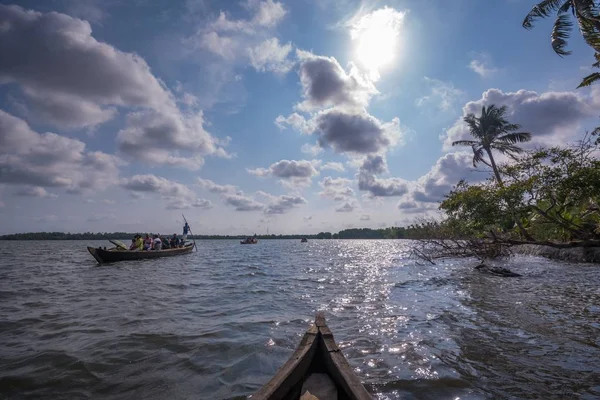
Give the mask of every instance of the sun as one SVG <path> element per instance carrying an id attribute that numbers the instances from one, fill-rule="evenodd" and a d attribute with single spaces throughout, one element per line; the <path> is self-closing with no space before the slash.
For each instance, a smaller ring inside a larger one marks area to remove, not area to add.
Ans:
<path id="1" fill-rule="evenodd" d="M 351 36 L 355 44 L 355 55 L 356 59 L 361 66 L 368 70 L 371 75 L 378 77 L 380 69 L 393 63 L 396 58 L 400 41 L 399 36 L 405 13 L 399 12 L 392 8 L 386 7 L 355 18 L 351 26 Z"/>

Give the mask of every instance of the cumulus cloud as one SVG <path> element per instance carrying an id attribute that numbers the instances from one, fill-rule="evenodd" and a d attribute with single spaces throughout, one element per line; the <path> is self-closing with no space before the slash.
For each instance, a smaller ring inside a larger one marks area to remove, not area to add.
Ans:
<path id="1" fill-rule="evenodd" d="M 296 55 L 300 61 L 299 75 L 303 90 L 304 101 L 297 105 L 297 108 L 303 111 L 309 111 L 334 106 L 347 109 L 361 109 L 367 106 L 372 96 L 379 93 L 372 82 L 361 74 L 357 67 L 351 66 L 349 73 L 345 72 L 335 58 L 315 55 L 309 52 L 298 50 Z"/>
<path id="2" fill-rule="evenodd" d="M 270 176 L 281 178 L 281 182 L 285 185 L 292 187 L 304 187 L 310 185 L 313 176 L 318 175 L 318 171 L 314 165 L 318 165 L 318 163 L 305 160 L 282 160 L 272 164 L 272 165 L 267 168 L 247 169 L 250 174 L 261 177 Z"/>
<path id="3" fill-rule="evenodd" d="M 230 194 L 235 194 L 240 191 L 236 186 L 227 184 L 228 185 L 221 185 L 207 179 L 197 178 L 197 184 L 203 188 L 207 189 L 209 192 L 221 194 L 229 193 Z"/>
<path id="4" fill-rule="evenodd" d="M 262 72 L 269 71 L 280 74 L 285 74 L 292 68 L 293 63 L 288 56 L 292 49 L 292 45 L 289 43 L 281 46 L 277 38 L 270 38 L 255 46 L 249 49 L 248 52 L 250 63 L 256 70 Z"/>
<path id="5" fill-rule="evenodd" d="M 154 110 L 148 110 L 133 112 L 128 115 L 125 128 L 119 131 L 117 137 L 117 143 L 119 151 L 124 154 L 148 163 L 183 167 L 192 170 L 197 170 L 203 165 L 204 161 L 203 155 L 211 154 L 227 158 L 232 157 L 220 145 L 219 141 L 203 129 L 204 120 L 202 112 L 185 115 L 176 109 L 158 111 Z M 180 156 L 180 154 L 192 153 L 193 156 Z"/>
<path id="6" fill-rule="evenodd" d="M 388 172 L 386 160 L 380 155 L 369 155 L 364 159 L 362 164 L 359 169 L 358 178 L 358 186 L 359 190 L 368 192 L 369 197 L 388 197 L 401 196 L 407 193 L 409 189 L 408 182 L 400 178 L 379 178 L 375 176 L 381 174 Z"/>
<path id="7" fill-rule="evenodd" d="M 353 197 L 355 193 L 354 190 L 349 186 L 353 183 L 351 180 L 344 178 L 333 178 L 329 176 L 319 182 L 319 186 L 323 189 L 319 194 L 324 197 L 330 198 L 335 201 L 342 202 L 346 201 Z"/>
<path id="8" fill-rule="evenodd" d="M 43 187 L 37 186 L 26 186 L 16 191 L 15 194 L 18 196 L 32 197 L 47 198 L 54 198 L 58 195 L 47 192 Z"/>
<path id="9" fill-rule="evenodd" d="M 360 167 L 361 171 L 370 173 L 371 174 L 381 174 L 389 171 L 388 170 L 387 163 L 384 157 L 380 155 L 368 155 L 363 161 L 362 165 Z"/>
<path id="10" fill-rule="evenodd" d="M 229 157 L 218 141 L 203 129 L 204 120 L 201 112 L 184 113 L 177 106 L 178 100 L 151 71 L 147 63 L 136 54 L 122 52 L 110 45 L 97 41 L 92 35 L 92 29 L 88 22 L 55 12 L 47 13 L 26 10 L 20 7 L 0 5 L 0 53 L 12 56 L 0 58 L 0 84 L 15 83 L 19 85 L 27 102 L 25 115 L 64 128 L 80 128 L 93 126 L 111 120 L 117 113 L 117 107 L 134 107 L 142 109 L 128 114 L 125 128 L 118 133 L 117 144 L 121 156 L 150 163 L 197 169 L 202 166 L 205 154 Z M 193 99 L 187 96 L 185 103 L 193 104 Z"/>
<path id="11" fill-rule="evenodd" d="M 156 107 L 169 102 L 169 95 L 162 84 L 154 77 L 145 61 L 135 54 L 121 52 L 106 43 L 99 42 L 91 36 L 92 30 L 88 22 L 55 12 L 47 13 L 26 10 L 18 6 L 0 5 L 0 54 L 11 54 L 0 60 L 0 83 L 19 83 L 24 90 L 25 96 L 31 100 L 34 108 L 41 111 L 39 117 L 62 127 L 80 127 L 89 126 L 106 121 L 115 115 L 114 110 L 105 105 L 138 106 Z"/>
<path id="12" fill-rule="evenodd" d="M 301 148 L 302 152 L 309 155 L 316 156 L 322 153 L 323 149 L 317 144 L 313 145 L 308 144 L 304 144 Z"/>
<path id="13" fill-rule="evenodd" d="M 352 212 L 360 207 L 359 206 L 356 200 L 352 199 L 342 203 L 340 206 L 336 207 L 335 211 L 338 212 Z"/>
<path id="14" fill-rule="evenodd" d="M 338 203 L 335 209 L 336 212 L 351 212 L 360 207 L 355 197 L 355 191 L 349 186 L 353 183 L 351 180 L 344 178 L 335 178 L 328 176 L 318 183 L 323 190 L 318 194 L 324 197 L 329 198 Z"/>
<path id="15" fill-rule="evenodd" d="M 462 179 L 473 182 L 485 179 L 487 173 L 475 170 L 472 166 L 472 155 L 467 152 L 456 152 L 447 154 L 438 159 L 436 163 L 427 174 L 417 180 L 417 185 L 413 193 L 413 199 L 422 202 L 431 202 L 436 203 L 442 201 L 447 193 Z M 412 202 L 408 201 L 405 206 L 406 210 Z"/>
<path id="16" fill-rule="evenodd" d="M 175 181 L 149 174 L 145 175 L 137 175 L 124 179 L 120 180 L 120 186 L 131 191 L 139 193 L 154 193 L 159 194 L 161 198 L 168 201 L 166 209 L 185 209 L 193 207 L 208 208 L 212 207 L 210 201 L 203 199 L 199 199 L 194 192 L 185 185 Z"/>
<path id="17" fill-rule="evenodd" d="M 225 194 L 224 197 L 224 202 L 228 205 L 234 207 L 236 211 L 257 211 L 264 210 L 265 206 L 251 197 L 241 194 Z"/>
<path id="18" fill-rule="evenodd" d="M 270 200 L 264 210 L 265 214 L 273 215 L 274 214 L 282 214 L 286 213 L 295 208 L 301 205 L 307 204 L 307 200 L 300 196 L 296 196 L 284 195 L 276 196 L 260 191 L 259 190 L 258 194 L 263 196 Z"/>
<path id="19" fill-rule="evenodd" d="M 377 119 L 366 112 L 358 113 L 348 113 L 338 110 L 332 109 L 321 113 L 316 117 L 317 127 L 318 142 L 321 147 L 331 147 L 335 151 L 339 153 L 347 153 L 364 154 L 381 152 L 394 145 L 399 141 L 402 136 L 398 118 L 394 118 L 392 122 L 383 124 Z"/>
<path id="20" fill-rule="evenodd" d="M 349 155 L 364 154 L 384 152 L 399 143 L 403 136 L 398 117 L 387 123 L 382 122 L 368 113 L 366 109 L 371 98 L 378 93 L 371 79 L 363 74 L 356 66 L 350 64 L 348 72 L 343 69 L 335 58 L 315 55 L 307 51 L 297 50 L 297 56 L 299 60 L 299 74 L 303 100 L 295 106 L 296 110 L 309 114 L 308 118 L 295 112 L 286 117 L 279 115 L 274 122 L 281 129 L 290 127 L 303 133 L 317 136 L 317 147 L 307 144 L 303 146 L 303 152 L 318 154 L 317 148 L 332 148 L 335 152 Z"/>
<path id="21" fill-rule="evenodd" d="M 504 92 L 498 89 L 489 89 L 482 94 L 481 100 L 468 102 L 463 108 L 463 116 L 442 136 L 445 151 L 451 149 L 451 143 L 457 140 L 470 139 L 469 130 L 462 118 L 470 113 L 480 115 L 482 106 L 488 106 L 492 104 L 499 106 L 507 106 L 507 118 L 510 122 L 520 124 L 523 131 L 532 132 L 532 140 L 529 145 L 533 146 L 549 142 L 558 144 L 572 138 L 580 133 L 576 130 L 580 123 L 586 119 L 596 117 L 597 111 L 597 101 L 593 96 L 586 96 L 573 92 L 547 92 L 540 94 L 534 91 L 520 90 L 516 92 Z"/>
<path id="22" fill-rule="evenodd" d="M 472 59 L 469 64 L 469 68 L 483 78 L 486 78 L 491 76 L 498 72 L 498 69 L 493 66 L 492 63 L 491 56 L 486 53 L 472 53 Z"/>
<path id="23" fill-rule="evenodd" d="M 261 72 L 269 71 L 279 74 L 285 74 L 292 68 L 293 62 L 289 56 L 292 50 L 292 44 L 280 44 L 276 37 L 269 37 L 273 28 L 281 22 L 287 13 L 282 3 L 271 0 L 258 1 L 250 0 L 245 4 L 245 8 L 250 12 L 251 16 L 247 19 L 231 19 L 223 10 L 215 20 L 203 26 L 193 35 L 186 39 L 186 43 L 196 49 L 200 48 L 216 55 L 229 63 L 238 64 L 248 64 Z"/>
<path id="24" fill-rule="evenodd" d="M 420 107 L 425 107 L 434 106 L 444 112 L 451 111 L 455 108 L 456 104 L 465 94 L 464 92 L 454 87 L 452 83 L 439 80 L 427 77 L 423 77 L 430 90 L 428 94 L 417 99 L 415 103 Z"/>
<path id="25" fill-rule="evenodd" d="M 345 168 L 343 164 L 339 162 L 326 162 L 321 166 L 321 170 L 331 170 L 339 172 L 344 172 Z"/>
<path id="26" fill-rule="evenodd" d="M 298 131 L 305 134 L 310 134 L 315 130 L 314 121 L 312 120 L 308 120 L 300 114 L 296 113 L 292 113 L 287 117 L 280 115 L 275 119 L 275 123 L 281 130 L 285 129 L 289 126 Z"/>
<path id="27" fill-rule="evenodd" d="M 26 122 L 12 115 L 0 110 L 0 183 L 39 186 L 44 188 L 51 187 L 62 187 L 73 193 L 102 188 L 112 185 L 118 180 L 118 166 L 124 164 L 117 157 L 100 152 L 86 152 L 84 142 L 51 133 L 40 134 L 32 130 Z"/>

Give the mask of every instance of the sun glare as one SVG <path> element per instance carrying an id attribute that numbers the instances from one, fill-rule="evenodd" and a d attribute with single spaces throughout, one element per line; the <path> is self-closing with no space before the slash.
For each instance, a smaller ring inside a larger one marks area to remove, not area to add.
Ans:
<path id="1" fill-rule="evenodd" d="M 351 37 L 356 42 L 355 55 L 358 62 L 371 74 L 372 78 L 378 79 L 380 69 L 392 63 L 396 57 L 399 44 L 399 34 L 405 15 L 403 12 L 399 12 L 392 8 L 386 7 L 361 16 L 355 19 L 351 26 Z"/>

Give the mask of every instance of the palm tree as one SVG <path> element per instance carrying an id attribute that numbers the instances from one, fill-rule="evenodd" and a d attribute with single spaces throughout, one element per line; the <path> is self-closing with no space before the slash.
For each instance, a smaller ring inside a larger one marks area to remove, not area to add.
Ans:
<path id="1" fill-rule="evenodd" d="M 600 8 L 598 4 L 598 0 L 543 0 L 534 6 L 524 19 L 523 23 L 523 27 L 527 29 L 533 28 L 533 22 L 538 19 L 549 17 L 552 13 L 556 12 L 556 17 L 551 35 L 551 40 L 552 46 L 555 52 L 562 57 L 572 53 L 566 50 L 567 42 L 570 36 L 573 26 L 572 18 L 575 20 L 583 37 L 587 44 L 595 50 L 594 56 L 596 61 L 592 66 L 596 68 L 600 68 Z M 600 81 L 600 73 L 596 72 L 591 74 L 584 78 L 578 87 L 588 86 L 597 81 Z"/>
<path id="2" fill-rule="evenodd" d="M 474 154 L 473 159 L 473 165 L 475 168 L 480 161 L 492 168 L 498 184 L 502 186 L 503 182 L 497 167 L 492 151 L 494 150 L 507 155 L 512 156 L 524 151 L 515 144 L 529 141 L 531 138 L 531 134 L 527 132 L 514 132 L 522 128 L 517 124 L 511 124 L 504 118 L 507 111 L 506 105 L 499 108 L 494 105 L 488 107 L 482 106 L 481 116 L 477 117 L 471 113 L 463 118 L 469 127 L 471 135 L 477 140 L 461 140 L 452 142 L 452 146 L 468 146 L 472 148 Z M 484 158 L 486 154 L 489 161 Z"/>

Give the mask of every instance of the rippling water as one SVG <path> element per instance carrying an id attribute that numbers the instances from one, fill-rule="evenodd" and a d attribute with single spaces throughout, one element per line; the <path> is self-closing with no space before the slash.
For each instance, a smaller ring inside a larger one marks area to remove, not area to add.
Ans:
<path id="1" fill-rule="evenodd" d="M 409 257 L 408 241 L 314 240 L 303 244 L 298 241 L 262 241 L 257 245 L 240 246 L 237 241 L 201 241 L 197 253 L 166 259 L 98 265 L 84 248 L 88 244 L 97 246 L 108 242 L 0 242 L 0 398 L 205 399 L 243 399 L 263 385 L 290 356 L 317 310 L 324 310 L 339 345 L 367 389 L 379 399 L 600 398 L 600 271 L 597 265 L 575 265 L 525 257 L 510 259 L 504 264 L 525 276 L 507 280 L 472 271 L 472 263 L 456 260 L 434 265 L 419 265 Z"/>

